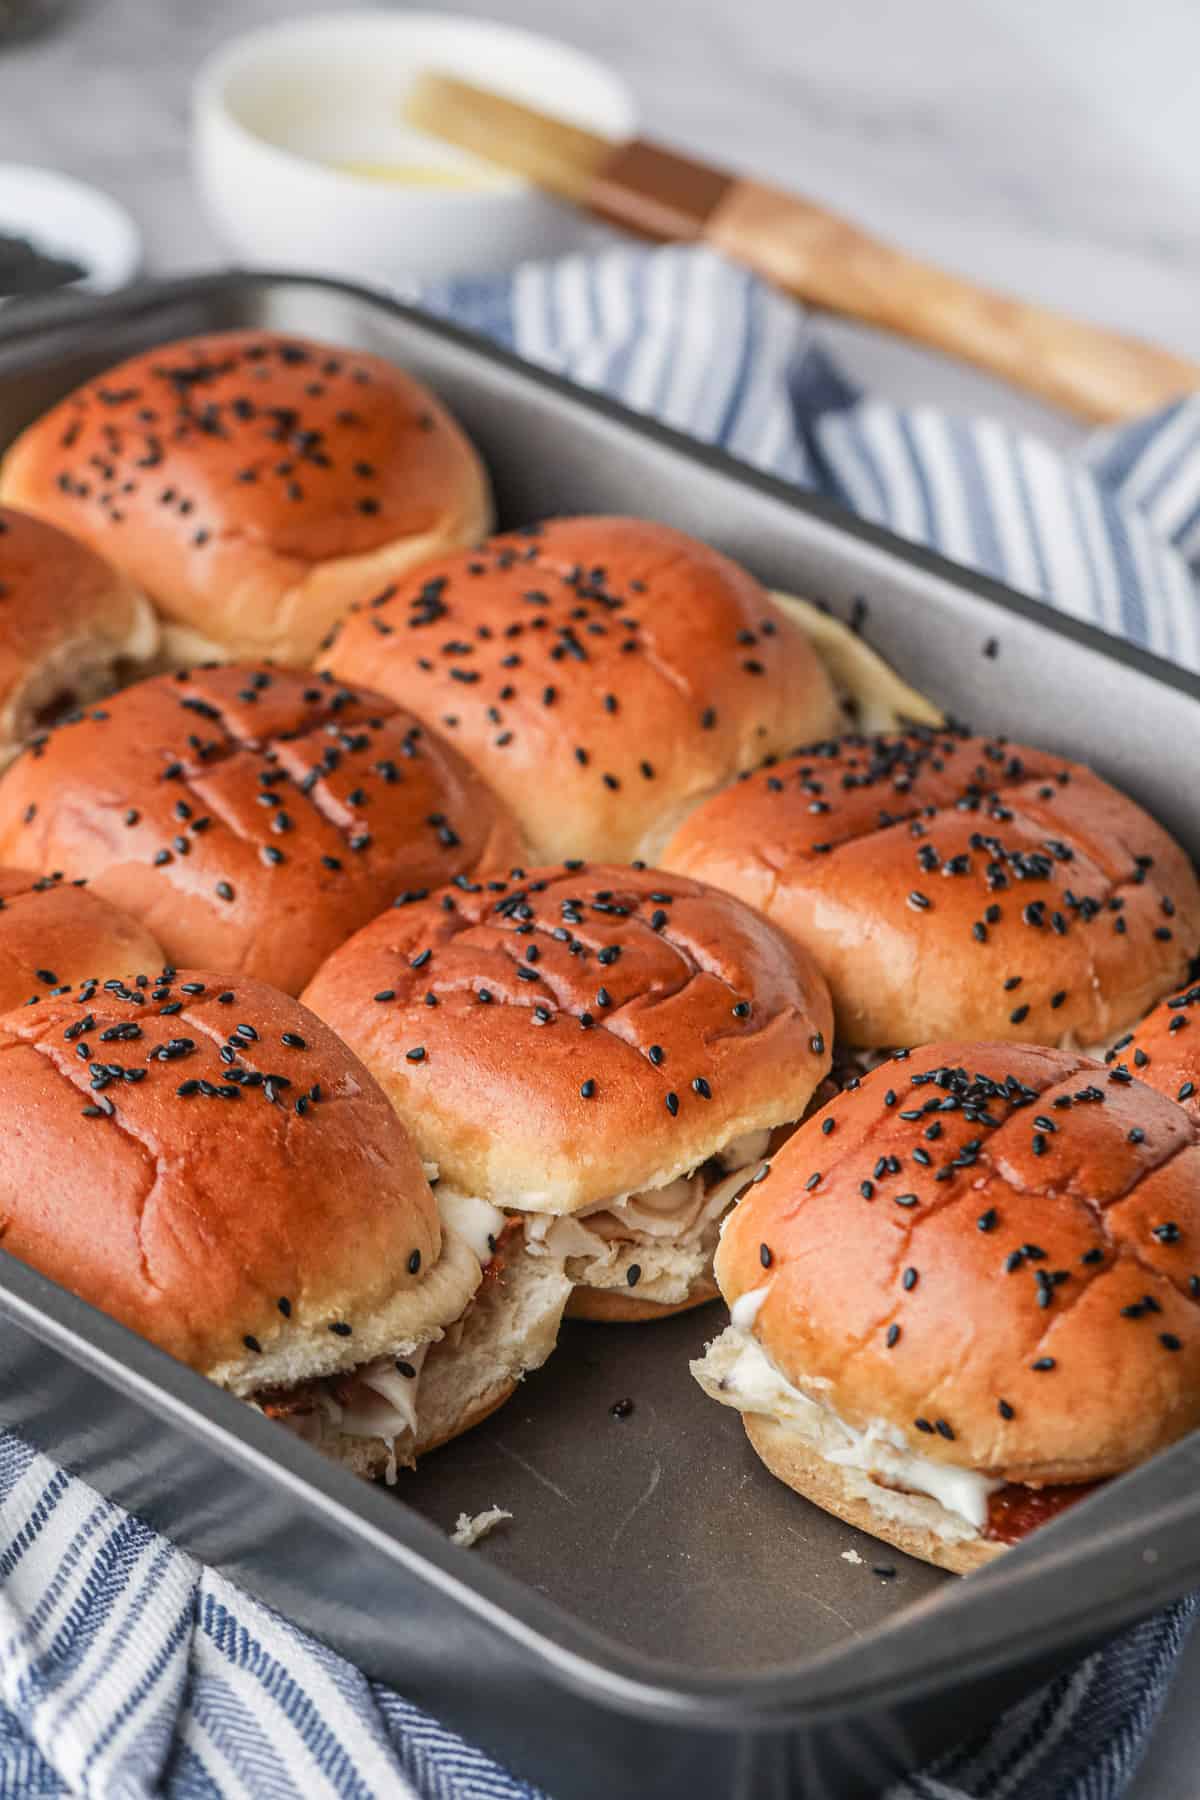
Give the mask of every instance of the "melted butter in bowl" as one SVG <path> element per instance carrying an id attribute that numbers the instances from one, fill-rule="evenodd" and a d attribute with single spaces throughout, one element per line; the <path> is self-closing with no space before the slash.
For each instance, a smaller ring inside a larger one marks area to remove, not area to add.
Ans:
<path id="1" fill-rule="evenodd" d="M 571 47 L 499 22 L 398 9 L 302 16 L 252 31 L 224 46 L 198 71 L 193 94 L 193 159 L 200 198 L 216 231 L 236 258 L 258 265 L 397 283 L 503 269 L 581 247 L 591 232 L 586 220 L 511 174 L 408 126 L 403 113 L 410 86 L 420 73 L 433 68 L 475 82 L 617 142 L 635 135 L 633 99 L 619 76 Z"/>
<path id="2" fill-rule="evenodd" d="M 344 160 L 329 165 L 339 172 L 361 180 L 397 186 L 452 189 L 483 189 L 496 184 L 488 173 L 443 166 L 357 160 Z"/>

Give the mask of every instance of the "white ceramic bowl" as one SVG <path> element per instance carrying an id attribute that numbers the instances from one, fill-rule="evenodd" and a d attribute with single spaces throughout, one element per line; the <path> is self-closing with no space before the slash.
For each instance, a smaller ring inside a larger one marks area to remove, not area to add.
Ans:
<path id="1" fill-rule="evenodd" d="M 408 84 L 423 69 L 451 72 L 618 140 L 634 132 L 633 100 L 622 82 L 603 65 L 561 43 L 508 26 L 456 16 L 396 11 L 312 16 L 257 31 L 229 43 L 201 68 L 193 94 L 193 160 L 198 189 L 214 228 L 241 262 L 392 282 L 508 268 L 523 259 L 560 253 L 584 242 L 589 228 L 575 211 L 405 125 L 401 115 Z M 437 172 L 449 185 L 399 184 L 360 171 L 411 168 Z"/>
<path id="2" fill-rule="evenodd" d="M 28 239 L 42 252 L 75 260 L 85 267 L 87 275 L 60 291 L 103 293 L 114 291 L 134 279 L 141 260 L 141 238 L 130 216 L 105 193 L 52 170 L 22 164 L 0 163 L 0 232 Z M 0 306 L 10 297 L 0 295 Z"/>

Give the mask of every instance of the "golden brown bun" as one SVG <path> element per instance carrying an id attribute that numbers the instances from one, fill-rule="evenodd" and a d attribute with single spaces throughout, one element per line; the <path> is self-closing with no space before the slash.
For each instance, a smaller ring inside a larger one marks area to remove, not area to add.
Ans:
<path id="1" fill-rule="evenodd" d="M 932 1528 L 896 1518 L 872 1505 L 869 1499 L 856 1492 L 851 1472 L 829 1461 L 800 1435 L 763 1416 L 751 1414 L 743 1419 L 747 1437 L 764 1464 L 776 1477 L 822 1509 L 910 1555 L 964 1575 L 1004 1554 L 1007 1545 L 980 1536 L 959 1538 L 943 1536 Z"/>
<path id="2" fill-rule="evenodd" d="M 920 1456 L 1018 1483 L 1085 1482 L 1126 1469 L 1200 1424 L 1200 1305 L 1191 1287 L 1200 1259 L 1200 1127 L 1176 1104 L 1088 1059 L 1059 1050 L 991 1044 L 941 1044 L 884 1064 L 802 1126 L 777 1155 L 765 1180 L 748 1191 L 728 1221 L 716 1258 L 717 1279 L 727 1301 L 768 1284 L 752 1331 L 783 1376 L 859 1429 L 883 1420 Z M 1021 1105 L 1002 1097 L 1011 1076 Z M 888 1155 L 900 1162 L 896 1174 L 880 1167 Z"/>
<path id="3" fill-rule="evenodd" d="M 324 656 L 324 665 L 348 679 L 365 679 L 444 730 L 508 802 L 540 861 L 583 855 L 612 862 L 653 857 L 684 813 L 761 758 L 833 729 L 838 712 L 830 679 L 806 637 L 747 572 L 712 548 L 666 526 L 630 518 L 564 518 L 494 538 L 481 548 L 431 562 L 388 594 L 364 595 Z"/>
<path id="4" fill-rule="evenodd" d="M 811 960 L 731 896 L 651 870 L 592 865 L 533 871 L 520 881 L 445 894 L 388 911 L 332 955 L 305 992 L 305 1002 L 343 1036 L 384 1087 L 427 1161 L 454 1187 L 502 1206 L 549 1213 L 573 1212 L 689 1173 L 734 1138 L 800 1116 L 831 1061 L 829 997 Z"/>
<path id="5" fill-rule="evenodd" d="M 442 1238 L 437 1209 L 414 1148 L 379 1088 L 340 1041 L 297 1002 L 258 982 L 179 971 L 175 978 L 112 991 L 88 988 L 0 1018 L 0 1071 L 10 1128 L 0 1134 L 0 1211 L 5 1221 L 4 1248 L 223 1385 L 241 1394 L 350 1367 L 457 1318 L 479 1282 L 479 1264 L 458 1238 Z M 233 1097 L 190 1089 L 199 1082 L 237 1089 Z M 95 1077 L 109 1062 L 141 1077 Z"/>
<path id="6" fill-rule="evenodd" d="M 857 1047 L 882 1048 L 956 1038 L 1100 1045 L 1181 980 L 1200 941 L 1200 886 L 1184 852 L 1146 812 L 1085 768 L 1047 752 L 949 730 L 922 730 L 818 745 L 762 769 L 709 802 L 682 825 L 663 855 L 664 865 L 715 883 L 760 909 L 814 954 L 832 988 L 839 1040 Z"/>
<path id="7" fill-rule="evenodd" d="M 88 878 L 93 890 L 142 918 L 173 960 L 253 974 L 294 994 L 336 946 L 404 890 L 426 888 L 481 869 L 508 868 L 521 857 L 521 842 L 502 809 L 459 754 L 379 695 L 355 693 L 319 676 L 225 665 L 184 676 L 159 675 L 127 689 L 79 722 L 62 726 L 21 756 L 0 782 L 0 858 L 21 866 Z"/>
<path id="8" fill-rule="evenodd" d="M 93 976 L 101 980 L 161 968 L 164 958 L 159 944 L 141 922 L 84 887 L 0 866 L 0 1013 L 25 1005 L 35 996 L 39 1005 L 59 986 L 74 987 Z"/>
<path id="9" fill-rule="evenodd" d="M 1200 985 L 1193 985 L 1162 1002 L 1127 1037 L 1116 1042 L 1107 1060 L 1130 1071 L 1139 1080 L 1179 1101 L 1192 1116 L 1200 1118 L 1200 1017 L 1193 1011 L 1200 1003 Z"/>
<path id="10" fill-rule="evenodd" d="M 157 653 L 159 642 L 158 624 L 150 605 L 130 581 L 82 544 L 43 520 L 10 508 L 0 507 L 0 769 L 36 731 L 78 707 L 99 699 L 140 672 Z"/>
<path id="11" fill-rule="evenodd" d="M 86 384 L 29 427 L 10 449 L 0 470 L 0 495 L 49 519 L 102 552 L 148 595 L 167 622 L 167 651 L 176 662 L 213 654 L 305 663 L 352 599 L 399 576 L 427 557 L 478 538 L 491 527 L 490 495 L 483 467 L 465 435 L 425 387 L 383 359 L 274 333 L 241 331 L 192 338 L 144 352 Z"/>
<path id="12" fill-rule="evenodd" d="M 566 1317 L 605 1323 L 636 1323 L 656 1321 L 709 1303 L 718 1297 L 718 1290 L 710 1275 L 705 1274 L 697 1278 L 686 1298 L 674 1304 L 654 1302 L 623 1293 L 618 1289 L 578 1286 L 574 1288 L 566 1308 Z"/>

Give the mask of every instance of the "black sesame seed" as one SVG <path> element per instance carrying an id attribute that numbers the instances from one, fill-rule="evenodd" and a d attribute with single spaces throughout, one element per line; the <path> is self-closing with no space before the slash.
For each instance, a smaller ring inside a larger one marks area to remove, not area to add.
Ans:
<path id="1" fill-rule="evenodd" d="M 411 1253 L 407 1261 L 408 1272 L 413 1275 L 417 1274 L 420 1269 L 422 1259 L 420 1249 L 414 1249 Z"/>
<path id="2" fill-rule="evenodd" d="M 627 1284 L 632 1288 L 639 1282 L 642 1273 L 640 1265 L 635 1263 L 629 1265 L 626 1275 Z"/>
<path id="3" fill-rule="evenodd" d="M 668 1111 L 672 1116 L 677 1116 L 679 1109 L 679 1102 L 678 1095 L 673 1091 L 669 1091 L 665 1097 L 665 1104 Z"/>
<path id="4" fill-rule="evenodd" d="M 764 1269 L 771 1267 L 774 1259 L 773 1253 L 765 1242 L 760 1244 L 760 1263 Z"/>
<path id="5" fill-rule="evenodd" d="M 334 1321 L 329 1323 L 328 1328 L 330 1332 L 341 1337 L 347 1337 L 352 1335 L 352 1327 L 347 1323 L 343 1321 Z"/>

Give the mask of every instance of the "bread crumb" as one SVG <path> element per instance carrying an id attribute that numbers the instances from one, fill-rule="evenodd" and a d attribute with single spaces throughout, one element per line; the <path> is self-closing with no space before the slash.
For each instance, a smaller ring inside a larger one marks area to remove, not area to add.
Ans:
<path id="1" fill-rule="evenodd" d="M 489 1534 L 503 1521 L 511 1519 L 513 1515 L 504 1509 L 494 1506 L 471 1517 L 465 1513 L 460 1513 L 450 1540 L 455 1545 L 466 1548 L 472 1547 Z"/>
<path id="2" fill-rule="evenodd" d="M 841 1559 L 855 1565 L 862 1565 L 863 1559 L 854 1549 L 849 1549 L 841 1553 Z"/>

